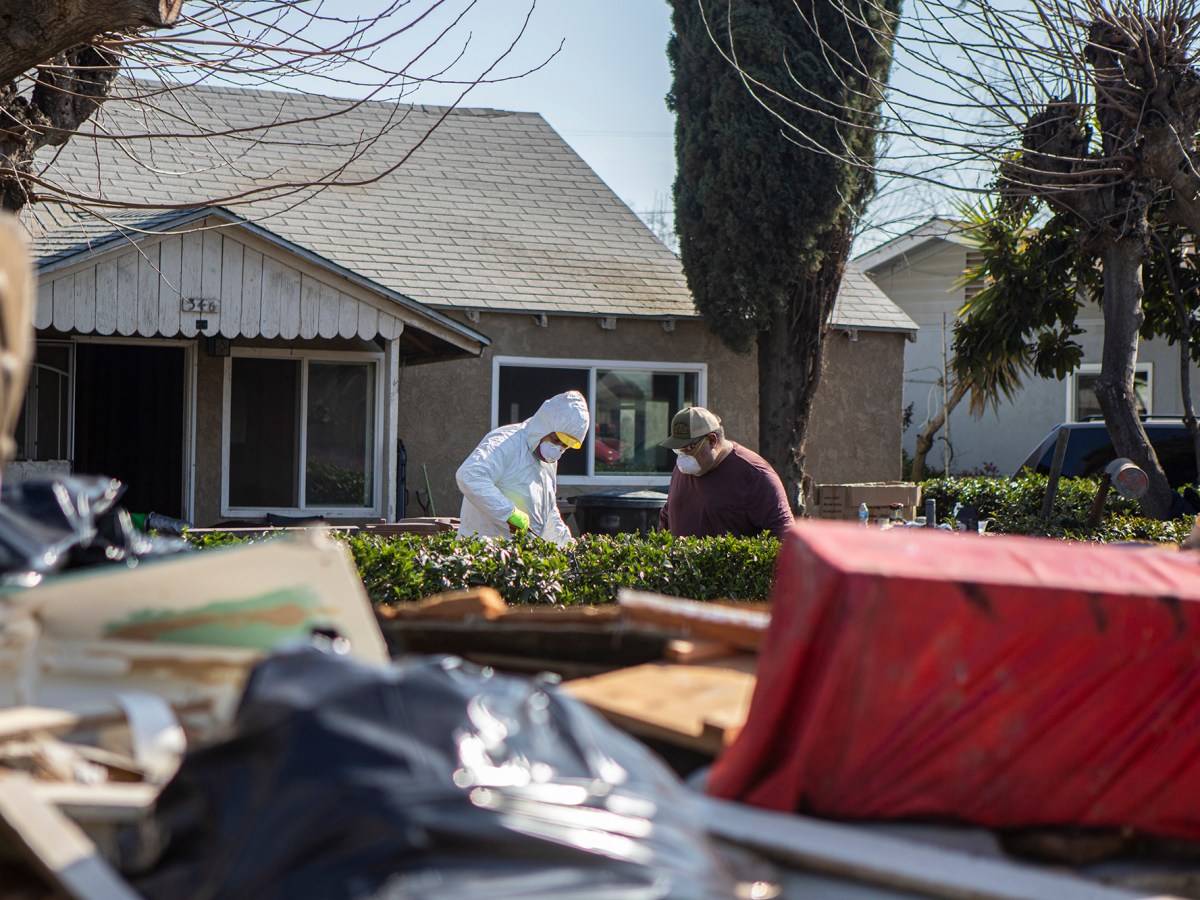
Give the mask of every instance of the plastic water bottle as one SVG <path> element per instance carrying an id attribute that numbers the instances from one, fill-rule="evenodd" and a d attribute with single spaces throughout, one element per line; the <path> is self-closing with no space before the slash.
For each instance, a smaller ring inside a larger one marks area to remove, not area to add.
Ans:
<path id="1" fill-rule="evenodd" d="M 858 512 L 858 522 L 861 527 L 866 527 L 869 522 L 869 510 L 866 503 L 864 502 L 860 504 Z"/>

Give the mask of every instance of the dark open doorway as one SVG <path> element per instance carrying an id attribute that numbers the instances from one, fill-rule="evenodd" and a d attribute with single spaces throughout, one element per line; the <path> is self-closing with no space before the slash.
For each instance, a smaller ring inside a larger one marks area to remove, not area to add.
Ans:
<path id="1" fill-rule="evenodd" d="M 79 343 L 76 350 L 75 473 L 101 474 L 119 478 L 127 487 L 120 504 L 132 512 L 155 512 L 172 517 L 183 518 L 183 472 L 185 429 L 185 350 L 181 347 Z"/>

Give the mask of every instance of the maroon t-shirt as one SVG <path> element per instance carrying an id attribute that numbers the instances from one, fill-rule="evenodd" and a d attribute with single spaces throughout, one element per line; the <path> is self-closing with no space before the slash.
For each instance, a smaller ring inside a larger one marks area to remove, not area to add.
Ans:
<path id="1" fill-rule="evenodd" d="M 781 539 L 793 523 L 793 517 L 780 479 L 768 463 L 757 454 L 731 441 L 733 449 L 715 468 L 700 476 L 685 475 L 676 469 L 672 474 L 667 501 L 660 513 L 659 526 L 676 537 L 721 535 L 754 536 L 766 531 Z"/>

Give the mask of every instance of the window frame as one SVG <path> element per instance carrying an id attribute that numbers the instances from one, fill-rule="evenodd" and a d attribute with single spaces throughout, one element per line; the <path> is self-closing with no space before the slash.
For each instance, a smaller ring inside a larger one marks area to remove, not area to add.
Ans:
<path id="1" fill-rule="evenodd" d="M 1102 365 L 1098 363 L 1082 363 L 1073 371 L 1067 381 L 1066 411 L 1064 421 L 1069 422 L 1083 421 L 1078 416 L 1078 375 L 1098 375 L 1102 370 Z M 1144 415 L 1148 417 L 1154 415 L 1154 392 L 1153 363 L 1138 361 L 1134 367 L 1135 375 L 1145 374 L 1146 378 L 1146 411 Z"/>
<path id="2" fill-rule="evenodd" d="M 221 477 L 220 514 L 224 517 L 261 517 L 271 514 L 297 516 L 324 516 L 332 518 L 375 518 L 383 515 L 384 415 L 384 352 L 377 352 L 235 347 L 223 361 L 221 437 Z M 306 485 L 307 465 L 301 464 L 299 491 L 300 505 L 295 507 L 253 507 L 231 506 L 229 497 L 232 381 L 233 360 L 240 357 L 269 358 L 300 361 L 300 384 L 299 449 L 302 462 L 307 463 L 307 414 L 310 362 L 345 362 L 368 363 L 374 366 L 374 379 L 372 505 L 360 507 L 307 506 Z"/>
<path id="3" fill-rule="evenodd" d="M 68 353 L 68 369 L 64 374 L 67 386 L 64 401 L 66 412 L 65 456 L 44 459 L 14 458 L 13 462 L 19 462 L 35 464 L 44 462 L 67 461 L 73 466 L 74 462 L 75 434 L 76 342 L 68 339 L 47 339 L 35 338 L 28 378 L 22 397 L 22 412 L 18 417 L 18 422 L 23 414 L 25 421 L 25 435 L 13 435 L 22 446 L 28 446 L 28 436 L 37 432 L 37 403 L 30 404 L 40 389 L 35 375 L 38 368 L 57 370 L 50 366 L 36 362 L 38 348 L 45 346 L 63 347 Z"/>
<path id="4" fill-rule="evenodd" d="M 597 369 L 625 369 L 697 375 L 697 406 L 707 406 L 707 386 L 708 364 L 700 362 L 559 358 L 516 356 L 495 356 L 492 361 L 491 410 L 490 428 L 495 429 L 499 423 L 499 376 L 501 366 L 517 366 L 529 368 L 561 368 L 586 370 L 588 388 L 586 396 L 589 412 L 594 418 L 596 406 Z M 671 471 L 649 475 L 634 475 L 622 473 L 595 474 L 595 429 L 593 420 L 585 443 L 587 475 L 558 475 L 559 486 L 600 486 L 609 485 L 664 486 L 670 480 Z"/>

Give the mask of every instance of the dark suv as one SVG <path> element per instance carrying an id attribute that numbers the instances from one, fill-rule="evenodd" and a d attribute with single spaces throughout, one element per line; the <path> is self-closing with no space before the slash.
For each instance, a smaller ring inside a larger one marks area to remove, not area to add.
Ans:
<path id="1" fill-rule="evenodd" d="M 1069 435 L 1061 475 L 1068 477 L 1100 475 L 1108 464 L 1117 456 L 1104 423 L 1101 419 L 1061 424 L 1052 429 L 1018 469 L 1018 474 L 1025 469 L 1044 474 L 1049 473 L 1059 432 L 1065 429 Z M 1172 487 L 1176 488 L 1197 483 L 1196 459 L 1191 439 L 1181 419 L 1145 419 L 1143 426 Z"/>

